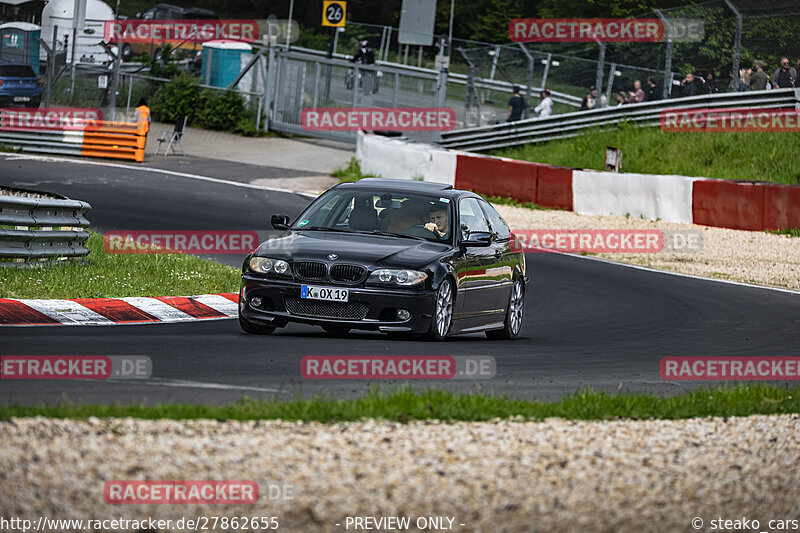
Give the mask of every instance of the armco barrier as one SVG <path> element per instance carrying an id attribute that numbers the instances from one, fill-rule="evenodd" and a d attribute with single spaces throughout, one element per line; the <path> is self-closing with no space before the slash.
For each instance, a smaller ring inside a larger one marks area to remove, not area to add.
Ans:
<path id="1" fill-rule="evenodd" d="M 49 153 L 78 156 L 123 159 L 142 162 L 144 158 L 147 125 L 143 123 L 128 123 L 103 121 L 96 125 L 90 125 L 81 130 L 57 130 L 49 129 L 33 130 L 29 129 L 19 130 L 0 129 L 0 143 L 28 152 Z"/>
<path id="2" fill-rule="evenodd" d="M 83 245 L 90 235 L 82 229 L 89 226 L 89 222 L 84 215 L 92 208 L 88 203 L 38 192 L 9 189 L 0 189 L 0 266 L 27 266 L 31 260 L 51 259 L 86 256 L 90 251 Z M 2 229 L 10 226 L 15 229 Z"/>

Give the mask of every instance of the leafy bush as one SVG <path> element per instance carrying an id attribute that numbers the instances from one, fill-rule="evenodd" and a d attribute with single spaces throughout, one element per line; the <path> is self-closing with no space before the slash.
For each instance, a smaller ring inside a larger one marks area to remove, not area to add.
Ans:
<path id="1" fill-rule="evenodd" d="M 180 116 L 187 116 L 191 122 L 196 115 L 199 106 L 204 105 L 201 101 L 199 88 L 197 79 L 192 75 L 182 72 L 175 76 L 171 82 L 164 85 L 156 92 L 149 104 L 155 120 L 166 122 L 174 122 Z"/>
<path id="2" fill-rule="evenodd" d="M 243 97 L 238 93 L 230 91 L 204 90 L 200 95 L 199 104 L 197 107 L 195 116 L 200 125 L 209 129 L 218 130 L 229 130 L 240 124 L 245 117 Z"/>

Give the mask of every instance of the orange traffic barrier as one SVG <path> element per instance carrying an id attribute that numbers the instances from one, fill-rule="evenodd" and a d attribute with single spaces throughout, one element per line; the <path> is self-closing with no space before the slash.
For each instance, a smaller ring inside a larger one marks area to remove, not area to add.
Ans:
<path id="1" fill-rule="evenodd" d="M 122 159 L 130 159 L 141 163 L 144 158 L 144 151 L 146 142 L 147 126 L 144 122 L 135 122 L 129 123 L 121 122 L 101 121 L 87 126 L 83 133 L 81 155 L 92 157 L 102 157 Z"/>

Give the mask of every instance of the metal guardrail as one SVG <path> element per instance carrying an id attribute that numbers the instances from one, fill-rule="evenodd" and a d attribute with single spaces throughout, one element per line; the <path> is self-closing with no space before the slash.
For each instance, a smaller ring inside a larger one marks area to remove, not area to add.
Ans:
<path id="1" fill-rule="evenodd" d="M 715 108 L 800 108 L 800 89 L 780 89 L 739 93 L 728 93 L 663 100 L 555 115 L 547 118 L 536 118 L 501 124 L 442 132 L 440 143 L 441 147 L 477 151 L 481 151 L 579 136 L 588 129 L 615 126 L 622 122 L 635 122 L 641 126 L 651 127 L 659 125 L 660 112 L 671 108 L 692 109 Z"/>
<path id="2" fill-rule="evenodd" d="M 43 193 L 10 189 L 0 189 L 0 266 L 20 267 L 40 264 L 44 260 L 54 260 L 86 256 L 90 252 L 84 245 L 90 234 L 83 229 L 89 227 L 89 222 L 84 216 L 91 208 L 90 204 L 80 201 Z"/>

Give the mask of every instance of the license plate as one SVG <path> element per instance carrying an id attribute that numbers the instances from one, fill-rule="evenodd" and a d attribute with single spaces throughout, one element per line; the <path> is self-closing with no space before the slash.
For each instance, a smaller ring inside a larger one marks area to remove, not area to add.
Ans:
<path id="1" fill-rule="evenodd" d="M 349 296 L 349 289 L 310 286 L 306 285 L 301 285 L 301 298 L 319 300 L 343 302 L 348 302 Z"/>
<path id="2" fill-rule="evenodd" d="M 17 96 L 13 97 L 13 99 L 14 102 L 28 102 L 30 101 L 30 97 L 24 96 Z"/>

